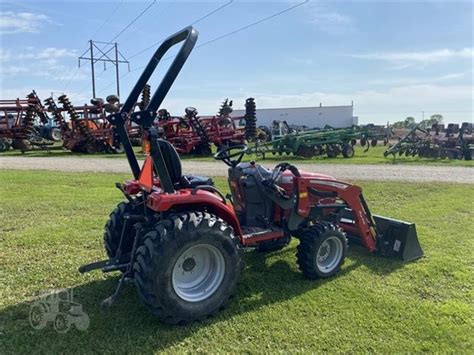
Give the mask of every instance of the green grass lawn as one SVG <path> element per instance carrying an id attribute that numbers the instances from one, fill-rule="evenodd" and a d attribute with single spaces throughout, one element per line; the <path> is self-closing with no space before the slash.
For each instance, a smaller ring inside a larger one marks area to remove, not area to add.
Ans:
<path id="1" fill-rule="evenodd" d="M 336 277 L 322 281 L 307 281 L 297 269 L 295 257 L 296 239 L 282 251 L 266 254 L 249 251 L 245 254 L 246 265 L 237 295 L 228 308 L 210 320 L 185 327 L 160 325 L 142 306 L 132 284 L 128 284 L 118 301 L 109 311 L 100 310 L 99 303 L 114 290 L 119 275 L 97 272 L 81 275 L 76 269 L 82 264 L 104 258 L 102 243 L 102 229 L 109 213 L 122 198 L 121 193 L 112 186 L 114 182 L 126 179 L 128 175 L 62 173 L 37 171 L 23 172 L 2 170 L 0 174 L 0 204 L 2 220 L 0 227 L 0 348 L 2 353 L 63 353 L 118 352 L 122 353 L 181 352 L 265 352 L 288 351 L 405 353 L 423 351 L 446 353 L 470 353 L 474 351 L 473 307 L 474 191 L 472 185 L 359 182 L 374 213 L 414 222 L 426 257 L 410 264 L 371 255 L 360 247 L 351 247 L 343 268 Z M 57 288 L 73 288 L 76 301 L 81 303 L 90 318 L 89 330 L 82 332 L 73 328 L 65 334 L 56 333 L 50 323 L 44 330 L 32 330 L 28 320 L 30 303 L 36 293 Z M 217 179 L 217 186 L 227 191 L 224 179 Z"/>
<path id="2" fill-rule="evenodd" d="M 364 148 L 356 144 L 355 151 L 355 157 L 348 159 L 341 156 L 334 158 L 329 158 L 326 156 L 320 156 L 310 159 L 306 159 L 290 155 L 278 155 L 266 154 L 266 161 L 274 161 L 281 162 L 282 159 L 286 161 L 295 161 L 299 163 L 346 164 L 381 164 L 426 165 L 455 166 L 463 166 L 474 167 L 474 161 L 423 158 L 415 157 L 396 156 L 395 161 L 392 156 L 385 158 L 382 153 L 387 149 L 382 145 L 371 147 L 366 153 Z M 76 158 L 87 157 L 96 157 L 112 159 L 125 159 L 125 154 L 110 154 L 100 153 L 94 154 L 74 153 L 61 149 L 61 147 L 56 146 L 48 152 L 44 150 L 30 151 L 23 154 L 19 151 L 11 150 L 0 155 L 22 157 L 22 156 L 55 157 L 72 157 Z M 214 161 L 213 157 L 204 157 L 192 155 L 182 155 L 183 160 L 191 160 Z M 133 147 L 138 158 L 144 158 L 144 155 L 140 153 L 141 147 Z M 247 159 L 262 160 L 253 154 L 245 157 Z"/>

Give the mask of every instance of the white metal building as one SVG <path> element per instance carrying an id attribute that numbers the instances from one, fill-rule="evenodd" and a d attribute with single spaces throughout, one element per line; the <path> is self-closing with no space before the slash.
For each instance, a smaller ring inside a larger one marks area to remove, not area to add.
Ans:
<path id="1" fill-rule="evenodd" d="M 298 107 L 294 108 L 258 108 L 258 100 L 257 103 L 257 125 L 271 126 L 272 121 L 277 120 L 287 121 L 289 125 L 306 126 L 309 128 L 323 128 L 326 124 L 336 128 L 341 128 L 348 127 L 354 124 L 358 125 L 358 117 L 353 116 L 353 105 L 341 106 Z M 244 115 L 246 110 L 235 110 L 232 115 L 235 117 Z"/>

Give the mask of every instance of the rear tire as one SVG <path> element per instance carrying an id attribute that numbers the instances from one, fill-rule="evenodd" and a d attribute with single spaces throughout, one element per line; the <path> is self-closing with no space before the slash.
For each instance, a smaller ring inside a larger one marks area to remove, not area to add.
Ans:
<path id="1" fill-rule="evenodd" d="M 133 209 L 130 203 L 122 202 L 117 205 L 117 206 L 112 212 L 104 228 L 104 247 L 109 258 L 115 257 L 117 250 L 118 250 L 124 221 L 124 215 L 128 213 L 132 213 Z M 135 232 L 132 223 L 127 223 L 121 248 L 122 254 L 131 252 L 133 246 L 134 236 Z"/>
<path id="2" fill-rule="evenodd" d="M 326 278 L 330 277 L 337 273 L 344 261 L 347 250 L 347 240 L 345 234 L 337 227 L 333 224 L 328 222 L 320 222 L 302 231 L 299 235 L 300 243 L 297 249 L 297 261 L 299 268 L 307 278 L 311 279 Z"/>
<path id="3" fill-rule="evenodd" d="M 234 293 L 243 267 L 240 243 L 232 228 L 226 222 L 212 214 L 199 212 L 192 212 L 173 215 L 156 224 L 154 229 L 144 235 L 136 252 L 136 260 L 133 267 L 138 294 L 150 312 L 166 323 L 183 325 L 212 316 L 227 305 Z"/>

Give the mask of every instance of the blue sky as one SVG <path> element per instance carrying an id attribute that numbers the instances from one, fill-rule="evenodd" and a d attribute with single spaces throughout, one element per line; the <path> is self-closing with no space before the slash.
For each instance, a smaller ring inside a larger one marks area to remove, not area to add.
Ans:
<path id="1" fill-rule="evenodd" d="M 473 2 L 407 1 L 383 2 L 379 1 L 307 2 L 293 10 L 194 51 L 163 105 L 175 114 L 181 113 L 185 106 L 196 106 L 201 113 L 215 113 L 223 98 L 234 98 L 236 108 L 242 107 L 246 97 L 256 97 L 258 107 L 287 107 L 323 105 L 347 105 L 354 101 L 354 112 L 362 123 L 385 123 L 403 119 L 409 115 L 421 119 L 435 113 L 441 113 L 447 122 L 473 121 Z M 87 102 L 91 98 L 90 65 L 85 61 L 76 73 L 77 57 L 87 49 L 88 40 L 110 41 L 145 8 L 154 1 L 111 1 L 107 2 L 85 1 L 15 1 L 2 3 L 0 27 L 1 35 L 1 99 L 23 97 L 33 88 L 44 98 L 54 92 L 68 94 L 76 104 Z M 176 1 L 172 2 L 156 1 L 150 9 L 116 39 L 122 54 L 130 60 L 131 70 L 139 68 L 147 62 L 153 50 L 134 56 L 138 52 L 200 18 L 229 1 L 190 2 Z M 240 28 L 292 6 L 298 2 L 233 1 L 229 5 L 195 25 L 200 34 L 198 45 Z M 98 97 L 115 93 L 115 73 L 111 65 L 102 74 L 103 66 L 96 64 Z M 124 76 L 120 84 L 123 99 L 141 72 L 137 70 Z M 128 68 L 124 65 L 119 68 L 123 76 Z"/>

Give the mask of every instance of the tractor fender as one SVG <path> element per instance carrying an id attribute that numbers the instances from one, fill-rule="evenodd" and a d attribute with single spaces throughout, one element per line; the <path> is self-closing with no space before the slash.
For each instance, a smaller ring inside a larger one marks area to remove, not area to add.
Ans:
<path id="1" fill-rule="evenodd" d="M 149 208 L 157 212 L 164 212 L 172 210 L 206 210 L 221 218 L 232 227 L 242 242 L 243 240 L 243 235 L 238 218 L 232 206 L 220 196 L 205 190 L 198 190 L 193 194 L 191 189 L 181 189 L 172 194 L 161 193 L 161 191 L 157 191 L 150 194 L 148 198 L 147 205 Z"/>

